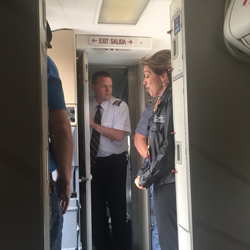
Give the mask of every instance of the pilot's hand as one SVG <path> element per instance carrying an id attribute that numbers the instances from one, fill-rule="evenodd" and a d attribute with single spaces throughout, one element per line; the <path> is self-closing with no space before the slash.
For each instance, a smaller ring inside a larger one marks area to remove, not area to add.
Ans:
<path id="1" fill-rule="evenodd" d="M 93 127 L 94 123 L 93 118 L 92 120 L 91 116 L 89 116 L 89 122 L 91 127 Z"/>

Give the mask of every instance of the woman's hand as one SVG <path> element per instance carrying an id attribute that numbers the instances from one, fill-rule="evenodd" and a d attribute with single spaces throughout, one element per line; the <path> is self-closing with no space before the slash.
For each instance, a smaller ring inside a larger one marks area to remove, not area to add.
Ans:
<path id="1" fill-rule="evenodd" d="M 140 176 L 137 176 L 137 177 L 134 182 L 135 184 L 139 189 L 146 190 L 146 188 L 142 187 L 139 180 Z"/>

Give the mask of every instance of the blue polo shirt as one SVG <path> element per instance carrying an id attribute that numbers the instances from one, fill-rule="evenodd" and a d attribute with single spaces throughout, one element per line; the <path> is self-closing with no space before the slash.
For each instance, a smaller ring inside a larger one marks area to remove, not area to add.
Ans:
<path id="1" fill-rule="evenodd" d="M 64 109 L 66 109 L 63 90 L 62 85 L 57 68 L 53 61 L 52 60 L 48 55 L 47 58 L 47 68 L 48 88 L 48 104 L 49 110 Z M 49 166 L 50 172 L 53 172 L 57 167 L 52 155 L 50 151 L 49 152 Z"/>
<path id="2" fill-rule="evenodd" d="M 148 132 L 147 128 L 148 124 L 148 120 L 153 114 L 153 109 L 154 111 L 155 102 L 154 104 L 147 106 L 144 110 L 139 121 L 135 130 L 135 132 L 141 135 L 146 137 L 148 136 Z"/>

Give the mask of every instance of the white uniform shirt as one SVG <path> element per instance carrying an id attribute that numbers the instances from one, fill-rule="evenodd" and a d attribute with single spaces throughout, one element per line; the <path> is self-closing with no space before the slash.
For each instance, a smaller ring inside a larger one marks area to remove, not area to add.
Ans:
<path id="1" fill-rule="evenodd" d="M 99 149 L 96 157 L 104 157 L 108 156 L 112 154 L 120 154 L 128 149 L 128 142 L 127 135 L 131 135 L 131 128 L 129 112 L 127 104 L 119 99 L 112 96 L 109 100 L 100 104 L 102 108 L 101 111 L 102 117 L 101 121 L 101 125 L 106 127 L 120 130 L 125 131 L 125 137 L 121 142 L 115 141 L 101 135 L 100 136 Z M 90 96 L 89 113 L 93 120 L 97 109 L 98 104 L 94 96 Z M 92 135 L 92 127 L 90 127 L 90 131 Z"/>

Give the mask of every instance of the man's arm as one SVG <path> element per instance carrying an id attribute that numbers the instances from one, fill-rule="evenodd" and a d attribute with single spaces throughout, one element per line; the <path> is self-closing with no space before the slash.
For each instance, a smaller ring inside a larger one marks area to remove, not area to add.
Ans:
<path id="1" fill-rule="evenodd" d="M 89 117 L 90 122 L 90 126 L 102 135 L 112 140 L 120 142 L 124 139 L 125 135 L 125 131 L 112 128 L 109 128 L 95 123 L 91 117 Z"/>
<path id="2" fill-rule="evenodd" d="M 146 140 L 146 136 L 144 136 L 138 133 L 135 133 L 134 140 L 134 144 L 136 148 L 140 155 L 144 158 L 147 156 L 147 145 L 145 141 Z"/>
<path id="3" fill-rule="evenodd" d="M 73 142 L 70 124 L 67 114 L 67 111 L 64 109 L 58 109 L 49 111 L 49 130 L 52 136 L 51 141 L 51 151 L 54 159 L 57 166 L 57 181 L 56 179 L 57 187 L 57 194 L 60 201 L 61 206 L 63 214 L 66 212 L 69 204 L 71 192 L 70 188 L 71 178 L 72 161 L 73 151 Z"/>
<path id="4" fill-rule="evenodd" d="M 146 140 L 146 136 L 140 135 L 142 134 L 135 133 L 134 142 L 134 144 L 136 148 L 140 155 L 144 158 L 147 156 L 147 145 L 145 141 Z M 137 177 L 134 182 L 136 186 L 140 189 L 145 189 L 143 190 L 147 189 L 145 188 L 140 185 L 140 181 L 139 180 L 140 176 L 137 176 Z"/>
<path id="5" fill-rule="evenodd" d="M 148 120 L 153 113 L 154 104 L 145 108 L 138 123 L 135 131 L 134 144 L 136 148 L 140 155 L 144 158 L 147 156 L 147 149 L 146 138 L 148 135 L 147 127 L 148 125 Z"/>

